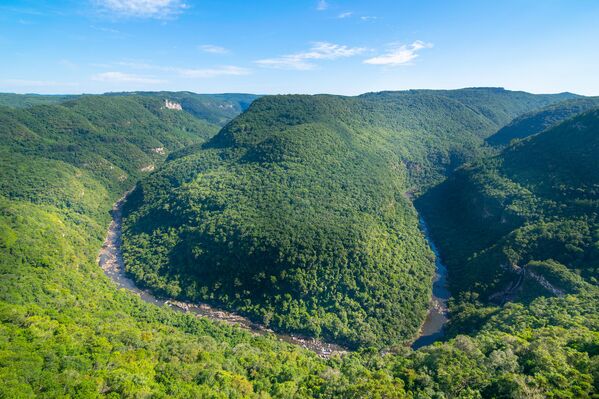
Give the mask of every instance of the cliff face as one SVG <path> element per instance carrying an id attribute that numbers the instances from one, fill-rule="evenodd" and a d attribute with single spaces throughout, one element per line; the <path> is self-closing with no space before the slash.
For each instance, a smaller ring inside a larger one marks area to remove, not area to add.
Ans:
<path id="1" fill-rule="evenodd" d="M 174 102 L 172 102 L 167 99 L 165 99 L 165 108 L 174 110 L 178 110 L 181 111 L 182 109 L 182 108 L 181 104 L 173 101 Z"/>

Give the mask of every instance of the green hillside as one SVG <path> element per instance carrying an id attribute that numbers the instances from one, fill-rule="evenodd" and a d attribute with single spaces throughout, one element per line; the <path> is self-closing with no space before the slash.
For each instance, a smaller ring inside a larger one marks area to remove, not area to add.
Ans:
<path id="1" fill-rule="evenodd" d="M 521 139 L 541 132 L 559 123 L 591 109 L 599 106 L 599 98 L 595 97 L 572 99 L 549 105 L 539 110 L 527 113 L 518 117 L 494 134 L 486 139 L 489 144 L 497 146 L 509 144 L 512 139 Z"/>
<path id="2" fill-rule="evenodd" d="M 488 119 L 490 123 L 496 126 L 502 127 L 516 117 L 529 112 L 551 104 L 571 99 L 579 98 L 580 96 L 570 93 L 564 93 L 545 95 L 537 95 L 520 91 L 512 91 L 501 88 L 474 87 L 455 90 L 412 90 L 401 92 L 393 92 L 371 93 L 363 95 L 365 96 L 377 96 L 381 95 L 392 96 L 406 96 L 417 94 L 427 94 L 437 96 L 441 96 L 455 100 L 479 114 Z M 483 136 L 490 134 L 489 130 L 483 129 L 478 132 L 478 135 Z"/>
<path id="3" fill-rule="evenodd" d="M 315 378 L 326 369 L 316 356 L 269 338 L 260 338 L 239 330 L 147 304 L 128 292 L 117 290 L 97 265 L 96 258 L 110 218 L 109 211 L 114 201 L 140 177 L 148 173 L 140 169 L 152 162 L 158 165 L 166 156 L 155 151 L 156 146 L 164 147 L 166 152 L 202 141 L 216 130 L 213 125 L 181 112 L 161 108 L 164 99 L 129 96 L 120 98 L 94 96 L 81 98 L 61 105 L 37 106 L 21 110 L 0 108 L 0 183 L 0 321 L 0 397 L 12 398 L 105 397 L 268 397 L 269 393 L 282 398 L 294 394 L 310 398 L 313 389 L 325 390 Z M 342 391 L 350 386 L 347 376 L 339 376 L 338 382 L 326 389 Z M 388 390 L 401 389 L 387 377 Z"/>
<path id="4" fill-rule="evenodd" d="M 498 156 L 483 160 L 461 169 L 447 181 L 423 197 L 418 204 L 425 214 L 450 270 L 453 293 L 474 292 L 487 302 L 501 303 L 507 300 L 519 300 L 527 302 L 539 296 L 560 296 L 596 290 L 599 261 L 599 223 L 597 219 L 599 199 L 599 172 L 596 163 L 599 152 L 599 110 L 594 110 L 568 120 L 542 133 L 508 147 Z"/>
<path id="5" fill-rule="evenodd" d="M 189 92 L 154 92 L 142 91 L 140 92 L 129 92 L 107 93 L 100 95 L 51 95 L 0 93 L 0 105 L 12 108 L 26 108 L 38 105 L 49 105 L 62 103 L 82 97 L 144 97 L 162 101 L 167 100 L 177 103 L 188 113 L 205 122 L 216 125 L 222 126 L 239 114 L 247 109 L 252 102 L 260 96 L 249 94 L 227 93 L 219 94 L 200 94 Z"/>
<path id="6" fill-rule="evenodd" d="M 10 93 L 0 93 L 0 106 L 3 106 L 15 108 L 24 108 L 36 105 L 43 105 L 54 104 L 76 98 L 76 95 L 50 95 L 28 94 L 23 95 Z"/>
<path id="7" fill-rule="evenodd" d="M 185 111 L 205 121 L 222 126 L 227 122 L 248 108 L 251 103 L 260 96 L 252 94 L 226 93 L 222 94 L 200 94 L 189 92 L 126 92 L 122 93 L 107 93 L 106 96 L 129 96 L 133 94 L 139 96 L 161 98 L 179 103 Z"/>
<path id="8" fill-rule="evenodd" d="M 483 138 L 514 117 L 513 113 L 558 100 L 561 96 L 537 96 L 513 92 L 513 104 L 507 105 L 511 93 L 501 89 L 467 89 L 454 92 L 424 91 L 373 93 L 357 97 L 321 96 L 278 96 L 261 98 L 205 145 L 193 147 L 172 155 L 166 166 L 138 185 L 126 208 L 124 253 L 127 269 L 140 283 L 167 295 L 206 301 L 238 310 L 272 327 L 325 337 L 350 346 L 387 345 L 408 340 L 416 333 L 428 309 L 433 268 L 432 256 L 419 229 L 417 214 L 405 194 L 432 185 L 462 163 L 480 154 Z M 479 95 L 478 109 L 471 105 Z M 485 111 L 497 106 L 498 112 Z"/>
<path id="9" fill-rule="evenodd" d="M 210 133 L 202 129 L 206 124 L 178 111 L 161 109 L 162 98 L 140 100 L 134 97 L 125 99 L 77 100 L 67 106 L 35 107 L 31 111 L 0 108 L 2 134 L 0 176 L 0 397 L 13 398 L 115 397 L 196 398 L 368 398 L 589 397 L 599 389 L 597 299 L 586 294 L 538 298 L 528 305 L 513 304 L 489 311 L 476 336 L 462 336 L 415 351 L 399 346 L 387 355 L 371 349 L 327 360 L 271 337 L 259 337 L 237 329 L 145 303 L 127 291 L 117 290 L 95 263 L 110 218 L 108 212 L 113 203 L 134 180 L 148 173 L 139 169 L 152 160 L 158 169 L 165 156 L 152 150 L 162 144 L 173 160 L 186 152 L 176 150 L 186 143 L 199 143 Z M 191 168 L 184 173 L 195 175 L 193 159 L 183 157 L 166 165 L 174 173 L 184 161 Z M 573 288 L 589 285 L 574 276 L 569 281 Z M 173 180 L 186 177 L 181 168 L 179 175 L 173 173 Z M 139 123 L 143 128 L 135 129 L 128 121 Z M 548 264 L 557 275 L 561 267 Z M 385 159 L 386 152 L 370 161 Z M 118 152 L 121 145 L 127 150 L 125 154 Z M 224 148 L 207 150 L 225 152 Z"/>

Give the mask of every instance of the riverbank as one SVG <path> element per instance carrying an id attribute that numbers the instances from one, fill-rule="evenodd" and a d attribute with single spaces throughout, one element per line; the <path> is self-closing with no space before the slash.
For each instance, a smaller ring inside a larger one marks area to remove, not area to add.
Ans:
<path id="1" fill-rule="evenodd" d="M 122 237 L 122 208 L 126 200 L 127 194 L 114 204 L 112 211 L 112 220 L 109 226 L 104 243 L 97 259 L 99 265 L 105 273 L 119 288 L 123 288 L 137 295 L 144 301 L 159 306 L 168 306 L 177 311 L 188 312 L 200 317 L 205 317 L 215 321 L 222 322 L 239 327 L 260 335 L 274 334 L 279 340 L 300 346 L 316 353 L 320 356 L 326 358 L 336 355 L 343 355 L 349 351 L 339 345 L 325 342 L 312 338 L 290 334 L 278 333 L 241 315 L 215 308 L 207 304 L 200 303 L 198 304 L 157 297 L 148 291 L 140 288 L 126 275 L 121 251 Z"/>
<path id="2" fill-rule="evenodd" d="M 178 311 L 188 312 L 200 317 L 205 317 L 215 321 L 224 322 L 247 330 L 255 334 L 265 335 L 274 334 L 279 340 L 297 345 L 314 352 L 323 357 L 329 357 L 337 354 L 341 355 L 349 351 L 339 345 L 325 342 L 312 338 L 276 332 L 239 314 L 219 309 L 204 303 L 191 303 L 165 298 L 159 298 L 148 291 L 137 286 L 135 282 L 126 275 L 121 251 L 122 237 L 122 209 L 128 193 L 126 193 L 121 199 L 114 204 L 112 211 L 112 220 L 109 226 L 103 246 L 99 253 L 97 261 L 104 272 L 119 288 L 123 288 L 137 295 L 146 302 L 159 306 L 168 306 Z M 447 288 L 447 269 L 442 262 L 437 248 L 431 238 L 427 226 L 421 217 L 421 227 L 426 239 L 435 255 L 435 266 L 436 270 L 432 290 L 431 307 L 416 339 L 412 342 L 411 346 L 414 350 L 444 338 L 444 327 L 448 320 L 447 302 L 450 296 L 450 292 Z"/>
<path id="3" fill-rule="evenodd" d="M 447 268 L 443 263 L 439 252 L 431 237 L 427 226 L 424 219 L 420 218 L 420 222 L 421 228 L 428 243 L 435 256 L 435 276 L 433 280 L 431 304 L 429 312 L 420 330 L 418 338 L 410 345 L 414 349 L 429 345 L 444 338 L 445 334 L 444 329 L 445 325 L 448 321 L 448 308 L 447 304 L 451 295 L 447 283 Z"/>

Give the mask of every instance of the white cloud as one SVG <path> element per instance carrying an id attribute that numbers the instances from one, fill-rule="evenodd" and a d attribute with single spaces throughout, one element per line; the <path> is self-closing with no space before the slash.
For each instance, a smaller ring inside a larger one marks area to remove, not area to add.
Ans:
<path id="1" fill-rule="evenodd" d="M 433 47 L 432 44 L 421 41 L 416 41 L 409 45 L 405 45 L 397 46 L 385 54 L 364 60 L 364 63 L 374 65 L 381 65 L 396 66 L 408 64 L 413 60 L 418 57 L 418 51 L 427 48 Z"/>
<path id="2" fill-rule="evenodd" d="M 3 80 L 0 80 L 0 84 L 10 87 L 20 86 L 27 87 L 47 87 L 68 86 L 76 86 L 76 83 L 63 82 L 49 81 L 36 80 L 14 79 L 7 79 Z"/>
<path id="3" fill-rule="evenodd" d="M 229 53 L 229 50 L 223 47 L 215 45 L 206 44 L 204 45 L 200 45 L 199 48 L 202 51 L 207 53 L 218 54 L 225 54 Z"/>
<path id="4" fill-rule="evenodd" d="M 343 19 L 351 17 L 353 14 L 353 12 L 344 12 L 338 15 L 339 20 L 340 19 Z"/>
<path id="5" fill-rule="evenodd" d="M 319 0 L 317 4 L 316 9 L 319 11 L 323 11 L 329 8 L 329 5 L 327 1 L 325 0 Z"/>
<path id="6" fill-rule="evenodd" d="M 180 0 L 95 0 L 102 11 L 116 14 L 118 16 L 146 18 L 168 18 L 178 14 L 188 6 Z"/>
<path id="7" fill-rule="evenodd" d="M 251 71 L 245 68 L 238 67 L 234 66 L 224 66 L 216 68 L 194 69 L 182 69 L 174 68 L 173 70 L 177 73 L 182 77 L 191 78 L 209 78 L 228 75 L 233 76 L 248 75 Z"/>
<path id="8" fill-rule="evenodd" d="M 158 79 L 151 77 L 137 75 L 131 74 L 115 71 L 105 72 L 97 74 L 92 77 L 92 80 L 105 82 L 124 83 L 156 84 L 163 83 L 167 82 L 164 80 Z"/>
<path id="9" fill-rule="evenodd" d="M 378 19 L 376 16 L 362 16 L 359 18 L 363 21 L 372 21 Z"/>
<path id="10" fill-rule="evenodd" d="M 63 59 L 58 62 L 58 63 L 65 68 L 69 70 L 74 71 L 79 69 L 79 65 L 76 64 L 71 61 L 66 59 Z"/>
<path id="11" fill-rule="evenodd" d="M 367 49 L 358 47 L 351 47 L 325 42 L 316 42 L 308 51 L 296 53 L 274 58 L 259 60 L 255 62 L 260 66 L 281 69 L 309 70 L 314 68 L 315 64 L 310 61 L 317 60 L 331 60 L 355 56 L 363 53 Z"/>
<path id="12" fill-rule="evenodd" d="M 104 27 L 100 27 L 92 25 L 90 25 L 90 28 L 100 31 L 113 34 L 120 34 L 121 32 L 115 29 Z"/>
<path id="13" fill-rule="evenodd" d="M 169 73 L 184 78 L 210 78 L 220 76 L 236 76 L 247 75 L 251 73 L 250 69 L 228 65 L 210 68 L 185 68 L 155 65 L 142 62 L 118 62 L 117 65 L 139 70 L 151 70 Z"/>

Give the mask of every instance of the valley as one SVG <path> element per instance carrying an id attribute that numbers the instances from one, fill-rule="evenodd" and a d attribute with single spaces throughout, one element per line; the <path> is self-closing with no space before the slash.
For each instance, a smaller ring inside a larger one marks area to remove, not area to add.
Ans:
<path id="1" fill-rule="evenodd" d="M 0 96 L 9 107 L 0 107 L 0 274 L 2 281 L 0 292 L 0 396 L 8 397 L 138 397 L 327 398 L 552 397 L 588 397 L 598 390 L 599 306 L 597 283 L 597 148 L 599 113 L 587 103 L 572 105 L 574 94 L 538 95 L 492 88 L 372 93 L 359 96 L 206 96 L 189 93 L 121 93 L 102 96 L 34 97 Z M 485 144 L 507 125 L 516 126 L 507 136 L 518 135 L 512 144 Z M 548 126 L 527 136 L 520 126 Z M 166 100 L 181 106 L 164 107 Z"/>
<path id="2" fill-rule="evenodd" d="M 128 0 L 1 0 L 0 5 L 0 265 L 0 399 L 599 399 L 599 51 L 599 1 L 579 0 L 270 1 Z"/>
<path id="3" fill-rule="evenodd" d="M 411 345 L 412 349 L 417 349 L 435 342 L 442 339 L 445 335 L 444 329 L 449 317 L 448 313 L 449 311 L 447 303 L 451 296 L 448 286 L 447 277 L 448 279 L 448 272 L 447 268 L 443 263 L 439 252 L 428 231 L 428 228 L 424 220 L 420 217 L 421 228 L 429 245 L 435 256 L 435 276 L 432 283 L 432 289 L 431 306 L 417 337 Z"/>
<path id="4" fill-rule="evenodd" d="M 347 353 L 347 349 L 335 344 L 325 342 L 313 338 L 286 334 L 277 332 L 237 314 L 214 308 L 204 303 L 187 303 L 171 298 L 158 298 L 148 291 L 137 287 L 134 281 L 126 275 L 121 249 L 122 239 L 122 208 L 129 192 L 115 203 L 111 211 L 112 218 L 101 250 L 98 256 L 98 263 L 104 272 L 117 286 L 133 293 L 146 302 L 158 306 L 168 306 L 177 311 L 187 312 L 219 322 L 224 322 L 250 331 L 259 335 L 273 334 L 281 341 L 297 345 L 314 352 L 321 356 L 326 358 Z M 421 219 L 421 227 L 424 232 L 425 236 L 435 255 L 436 275 L 433 281 L 433 291 L 430 310 L 411 346 L 415 349 L 431 344 L 444 337 L 443 329 L 447 321 L 447 301 L 450 296 L 447 286 L 447 270 L 440 260 L 440 256 L 434 244 L 430 239 L 425 223 Z"/>
<path id="5" fill-rule="evenodd" d="M 122 288 L 138 296 L 145 302 L 158 306 L 167 306 L 175 310 L 206 318 L 212 321 L 223 322 L 249 331 L 254 334 L 262 335 L 273 334 L 281 341 L 296 345 L 314 352 L 320 356 L 326 358 L 347 353 L 346 349 L 334 344 L 323 342 L 310 337 L 304 337 L 274 332 L 266 327 L 237 314 L 214 308 L 206 304 L 190 303 L 183 302 L 170 298 L 160 298 L 155 296 L 147 290 L 138 288 L 133 280 L 126 276 L 121 248 L 122 236 L 122 208 L 127 199 L 127 194 L 116 202 L 111 210 L 112 218 L 103 244 L 98 256 L 98 263 L 106 275 L 115 283 L 118 288 Z"/>

